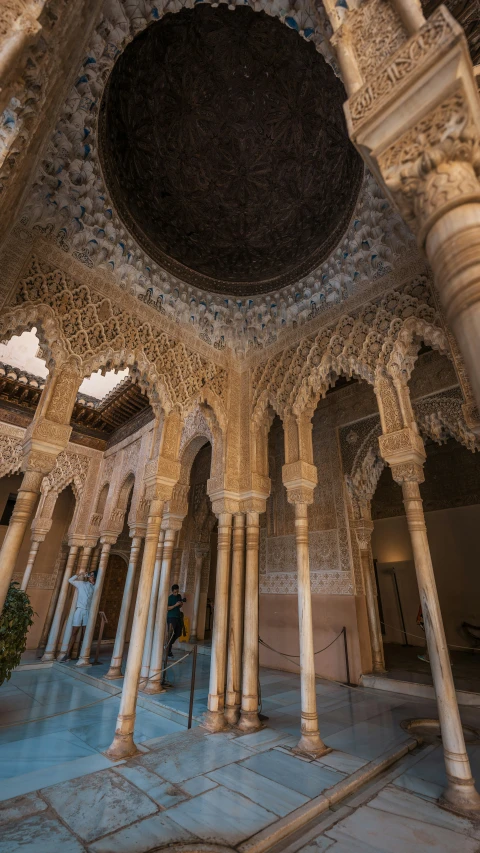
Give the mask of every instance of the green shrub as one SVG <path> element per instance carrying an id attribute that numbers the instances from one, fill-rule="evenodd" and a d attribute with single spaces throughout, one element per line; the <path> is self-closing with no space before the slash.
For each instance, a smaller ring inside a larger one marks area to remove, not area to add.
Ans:
<path id="1" fill-rule="evenodd" d="M 0 685 L 5 681 L 10 679 L 11 673 L 20 662 L 22 654 L 25 650 L 28 629 L 33 623 L 34 612 L 27 593 L 19 589 L 17 582 L 11 582 L 6 598 L 4 608 L 0 617 Z"/>

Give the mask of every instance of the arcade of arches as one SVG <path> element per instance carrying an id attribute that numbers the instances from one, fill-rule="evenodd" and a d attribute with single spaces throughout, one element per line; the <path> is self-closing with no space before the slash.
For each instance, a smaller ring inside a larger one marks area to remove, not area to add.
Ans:
<path id="1" fill-rule="evenodd" d="M 190 641 L 212 645 L 205 726 L 212 734 L 233 725 L 245 733 L 259 729 L 259 665 L 301 674 L 297 751 L 316 757 L 326 754 L 315 699 L 316 676 L 346 682 L 345 647 L 339 641 L 317 656 L 345 628 L 350 683 L 372 685 L 388 678 L 430 682 L 436 694 L 447 772 L 444 800 L 456 812 L 476 812 L 480 805 L 468 760 L 450 662 L 462 688 L 475 693 L 480 683 L 463 648 L 475 645 L 468 626 L 479 626 L 480 406 L 480 105 L 475 74 L 479 38 L 466 4 L 421 5 L 419 0 L 292 1 L 284 11 L 272 0 L 224 4 L 139 0 L 15 1 L 0 10 L 0 108 L 5 110 L 0 133 L 0 340 L 16 347 L 34 329 L 45 374 L 0 355 L 0 606 L 13 578 L 27 591 L 36 614 L 26 642 L 47 664 L 66 655 L 76 599 L 68 578 L 95 569 L 97 582 L 76 665 L 89 667 L 104 613 L 103 647 L 111 657 L 106 680 L 123 679 L 118 719 L 107 756 L 120 760 L 135 754 L 134 729 L 138 695 L 160 693 L 168 591 L 174 581 L 185 594 Z M 107 393 L 87 393 L 82 383 L 99 372 L 111 380 Z M 419 663 L 426 636 L 427 663 Z M 420 605 L 425 633 L 416 621 Z"/>

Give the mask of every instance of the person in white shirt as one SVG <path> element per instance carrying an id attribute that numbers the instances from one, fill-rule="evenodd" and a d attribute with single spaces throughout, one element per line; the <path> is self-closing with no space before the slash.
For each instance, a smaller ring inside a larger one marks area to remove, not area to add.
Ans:
<path id="1" fill-rule="evenodd" d="M 80 633 L 79 644 L 80 649 L 88 619 L 89 612 L 94 592 L 95 578 L 94 572 L 86 575 L 74 575 L 69 579 L 69 583 L 73 585 L 77 591 L 77 595 L 76 608 L 73 616 L 72 627 L 72 632 L 67 651 L 61 662 L 69 661 L 74 646 L 78 636 Z"/>

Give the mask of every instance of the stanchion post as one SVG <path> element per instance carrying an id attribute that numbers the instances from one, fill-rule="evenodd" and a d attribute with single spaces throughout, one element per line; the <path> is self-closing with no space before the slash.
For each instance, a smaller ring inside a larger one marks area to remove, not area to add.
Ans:
<path id="1" fill-rule="evenodd" d="M 346 675 L 347 679 L 346 683 L 349 687 L 351 683 L 350 678 L 349 656 L 348 651 L 347 636 L 346 627 L 344 626 L 342 630 L 344 641 L 345 660 L 346 668 Z"/>
<path id="2" fill-rule="evenodd" d="M 193 648 L 192 667 L 189 708 L 188 723 L 187 729 L 190 729 L 192 725 L 193 707 L 195 684 L 196 673 L 197 651 L 197 644 L 195 644 Z"/>
<path id="3" fill-rule="evenodd" d="M 164 644 L 163 655 L 163 671 L 161 683 L 162 687 L 167 685 L 166 676 L 166 671 L 168 664 L 168 656 L 167 651 L 169 642 L 173 632 L 173 626 L 167 622 L 167 628 L 164 635 L 167 638 Z"/>

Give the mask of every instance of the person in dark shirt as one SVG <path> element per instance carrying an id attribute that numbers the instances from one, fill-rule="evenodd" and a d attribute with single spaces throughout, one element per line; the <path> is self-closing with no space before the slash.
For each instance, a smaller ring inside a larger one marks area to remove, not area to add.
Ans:
<path id="1" fill-rule="evenodd" d="M 169 658 L 173 658 L 172 647 L 175 641 L 181 636 L 183 629 L 183 615 L 182 611 L 183 603 L 187 600 L 179 594 L 179 588 L 178 584 L 174 584 L 171 589 L 171 593 L 168 598 L 167 613 L 167 626 L 170 638 L 167 648 L 167 653 Z"/>

